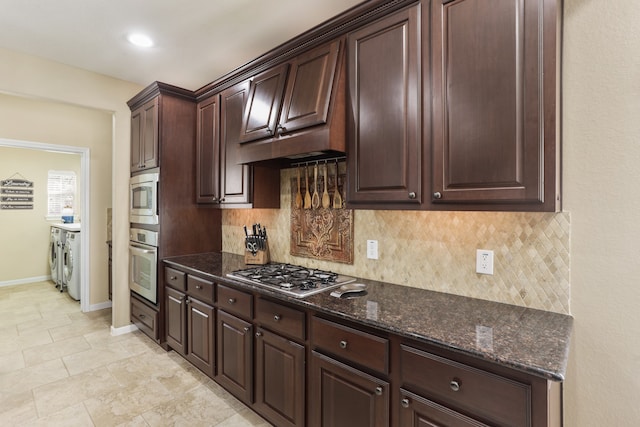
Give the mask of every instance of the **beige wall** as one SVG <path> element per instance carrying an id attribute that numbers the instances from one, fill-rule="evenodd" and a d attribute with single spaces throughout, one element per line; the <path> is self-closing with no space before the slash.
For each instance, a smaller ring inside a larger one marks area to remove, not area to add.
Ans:
<path id="1" fill-rule="evenodd" d="M 112 145 L 105 151 L 111 154 L 111 178 L 105 182 L 105 171 L 102 172 L 103 179 L 94 178 L 91 189 L 92 199 L 104 190 L 104 185 L 112 189 L 114 260 L 114 278 L 113 327 L 121 327 L 129 324 L 129 300 L 127 279 L 128 211 L 129 148 L 130 132 L 130 112 L 126 102 L 143 88 L 141 86 L 79 69 L 0 48 L 0 92 L 27 99 L 32 98 L 59 104 L 68 104 L 78 107 L 101 110 L 112 116 Z M 96 206 L 93 213 L 96 217 L 92 222 L 92 236 L 101 236 L 105 235 L 106 209 L 108 205 Z M 91 240 L 97 245 L 104 249 L 104 244 L 99 237 Z M 105 258 L 99 253 L 92 253 L 96 263 Z M 104 299 L 100 292 L 96 292 L 95 298 Z M 97 270 L 91 272 L 93 282 L 93 275 L 99 274 Z"/>
<path id="2" fill-rule="evenodd" d="M 571 427 L 598 426 L 640 426 L 640 248 L 640 3 L 636 0 L 620 0 L 609 2 L 590 0 L 565 0 L 563 74 L 564 94 L 564 188 L 565 208 L 572 214 L 572 312 L 575 318 L 575 331 L 566 391 L 567 425 Z"/>
<path id="3" fill-rule="evenodd" d="M 8 178 L 17 173 L 34 183 L 34 208 L 30 210 L 0 210 L 0 236 L 4 236 L 2 241 L 11 243 L 0 245 L 0 283 L 49 276 L 48 253 L 49 235 L 50 225 L 55 221 L 47 221 L 47 183 L 49 170 L 63 170 L 75 172 L 79 183 L 80 179 L 80 155 L 55 153 L 37 150 L 4 147 L 0 146 L 0 180 Z M 7 103 L 6 96 L 0 95 L 0 129 L 4 132 L 12 123 L 5 120 Z"/>

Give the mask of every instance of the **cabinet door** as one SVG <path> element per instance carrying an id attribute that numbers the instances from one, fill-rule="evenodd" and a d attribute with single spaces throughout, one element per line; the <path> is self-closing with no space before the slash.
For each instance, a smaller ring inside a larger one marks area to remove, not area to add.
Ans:
<path id="1" fill-rule="evenodd" d="M 144 116 L 143 124 L 144 128 L 142 137 L 141 152 L 142 168 L 146 169 L 155 167 L 159 165 L 158 143 L 159 126 L 158 128 L 159 120 L 159 98 L 157 97 L 144 105 Z"/>
<path id="2" fill-rule="evenodd" d="M 130 169 L 132 173 L 140 170 L 141 160 L 141 150 L 143 126 L 143 107 L 133 110 L 131 116 L 131 125 L 130 160 Z"/>
<path id="3" fill-rule="evenodd" d="M 298 56 L 290 62 L 291 66 L 284 98 L 283 106 L 277 130 L 281 133 L 290 132 L 302 128 L 326 123 L 333 84 L 336 72 L 340 44 L 339 40 Z"/>
<path id="4" fill-rule="evenodd" d="M 177 352 L 183 355 L 186 355 L 186 335 L 187 323 L 185 298 L 185 294 L 169 287 L 165 287 L 165 296 L 166 306 L 165 310 L 166 316 L 166 340 L 168 345 Z"/>
<path id="5" fill-rule="evenodd" d="M 243 119 L 240 136 L 240 142 L 247 142 L 274 136 L 279 115 L 288 68 L 288 64 L 282 64 L 282 65 L 272 68 L 252 78 L 246 105 L 244 109 Z"/>
<path id="6" fill-rule="evenodd" d="M 253 400 L 253 348 L 252 331 L 251 324 L 242 320 L 223 311 L 218 310 L 217 333 L 217 342 L 218 346 L 217 357 L 218 366 L 216 380 L 231 393 L 247 404 L 251 404 Z"/>
<path id="7" fill-rule="evenodd" d="M 221 202 L 227 204 L 239 204 L 251 202 L 250 166 L 239 164 L 237 156 L 240 145 L 239 139 L 242 126 L 243 110 L 249 91 L 249 81 L 245 81 L 225 90 L 221 94 L 221 125 L 220 170 Z"/>
<path id="8" fill-rule="evenodd" d="M 347 203 L 377 203 L 420 204 L 422 196 L 422 154 L 421 109 L 422 89 L 420 4 L 386 17 L 348 35 L 348 69 L 350 104 L 348 117 L 349 177 Z"/>
<path id="9" fill-rule="evenodd" d="M 455 411 L 402 389 L 401 391 L 400 427 L 488 427 L 488 425 L 468 417 Z"/>
<path id="10" fill-rule="evenodd" d="M 433 64 L 434 118 L 433 199 L 434 203 L 526 203 L 539 206 L 531 210 L 555 210 L 556 129 L 556 67 L 555 32 L 554 6 L 542 0 L 460 0 L 453 2 L 438 0 L 433 2 Z M 549 192 L 545 193 L 545 185 L 550 185 Z M 545 173 L 549 182 L 545 183 Z"/>
<path id="11" fill-rule="evenodd" d="M 380 427 L 389 425 L 389 384 L 386 382 L 313 351 L 312 356 L 312 365 L 310 375 L 311 386 L 309 395 L 314 397 L 309 401 L 310 415 L 310 425 L 316 427 Z"/>
<path id="12" fill-rule="evenodd" d="M 278 426 L 300 427 L 304 426 L 305 384 L 305 347 L 278 335 L 262 329 L 256 333 L 256 394 L 255 409 Z"/>
<path id="13" fill-rule="evenodd" d="M 157 96 L 132 112 L 131 121 L 131 172 L 136 172 L 141 170 L 158 166 L 158 136 L 159 130 L 158 128 L 159 100 Z"/>
<path id="14" fill-rule="evenodd" d="M 188 325 L 187 343 L 188 349 L 187 359 L 209 376 L 213 377 L 215 364 L 214 345 L 214 311 L 212 307 L 193 298 L 189 298 L 187 311 Z"/>
<path id="15" fill-rule="evenodd" d="M 218 203 L 219 199 L 219 178 L 220 168 L 219 155 L 220 151 L 219 118 L 219 97 L 216 95 L 208 99 L 197 104 L 197 110 L 196 169 L 197 180 L 196 184 L 197 198 L 197 203 Z"/>

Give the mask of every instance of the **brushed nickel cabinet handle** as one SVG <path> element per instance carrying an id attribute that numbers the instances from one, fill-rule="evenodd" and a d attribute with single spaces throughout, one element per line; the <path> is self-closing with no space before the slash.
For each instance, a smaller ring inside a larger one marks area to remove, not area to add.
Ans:
<path id="1" fill-rule="evenodd" d="M 261 331 L 257 331 L 255 334 L 255 336 L 259 338 L 260 337 L 263 335 Z"/>
<path id="2" fill-rule="evenodd" d="M 339 343 L 340 348 L 345 349 L 347 348 L 347 343 L 348 345 L 347 341 L 343 340 Z"/>
<path id="3" fill-rule="evenodd" d="M 404 398 L 401 400 L 401 404 L 403 408 L 409 408 L 410 403 L 408 398 Z"/>
<path id="4" fill-rule="evenodd" d="M 236 302 L 235 298 L 229 298 L 228 301 L 229 304 L 234 304 Z"/>
<path id="5" fill-rule="evenodd" d="M 197 285 L 195 286 L 197 290 L 200 290 L 204 288 L 200 285 Z"/>
<path id="6" fill-rule="evenodd" d="M 408 195 L 409 199 L 413 199 L 412 200 L 416 198 L 416 193 L 414 192 L 410 192 Z"/>
<path id="7" fill-rule="evenodd" d="M 274 321 L 276 321 L 276 322 L 281 320 L 281 316 L 277 314 L 275 315 L 274 316 Z"/>
<path id="8" fill-rule="evenodd" d="M 379 387 L 376 387 L 375 392 L 376 395 L 381 396 L 383 392 L 383 388 L 381 386 L 377 386 Z"/>
<path id="9" fill-rule="evenodd" d="M 442 198 L 442 194 L 439 192 L 434 192 L 433 194 L 433 198 L 436 199 L 440 199 Z"/>
<path id="10" fill-rule="evenodd" d="M 459 379 L 453 378 L 455 379 L 451 380 L 450 385 L 451 390 L 455 392 L 459 391 L 461 387 L 461 383 Z"/>

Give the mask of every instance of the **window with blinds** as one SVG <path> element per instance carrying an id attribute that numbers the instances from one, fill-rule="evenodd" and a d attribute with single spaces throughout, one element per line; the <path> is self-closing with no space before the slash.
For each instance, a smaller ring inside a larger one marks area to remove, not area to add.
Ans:
<path id="1" fill-rule="evenodd" d="M 72 171 L 58 171 L 50 170 L 48 173 L 48 184 L 47 188 L 48 198 L 48 217 L 60 217 L 63 209 L 66 205 L 74 207 L 74 203 L 76 194 L 76 174 Z"/>

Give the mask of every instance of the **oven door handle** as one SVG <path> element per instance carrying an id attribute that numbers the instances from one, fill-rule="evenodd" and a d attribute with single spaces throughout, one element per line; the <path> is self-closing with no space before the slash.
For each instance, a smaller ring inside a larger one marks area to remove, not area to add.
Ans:
<path id="1" fill-rule="evenodd" d="M 144 247 L 133 244 L 130 244 L 130 249 L 136 251 L 140 253 L 149 254 L 155 254 L 157 251 L 157 249 L 150 249 L 152 250 L 147 249 Z"/>

